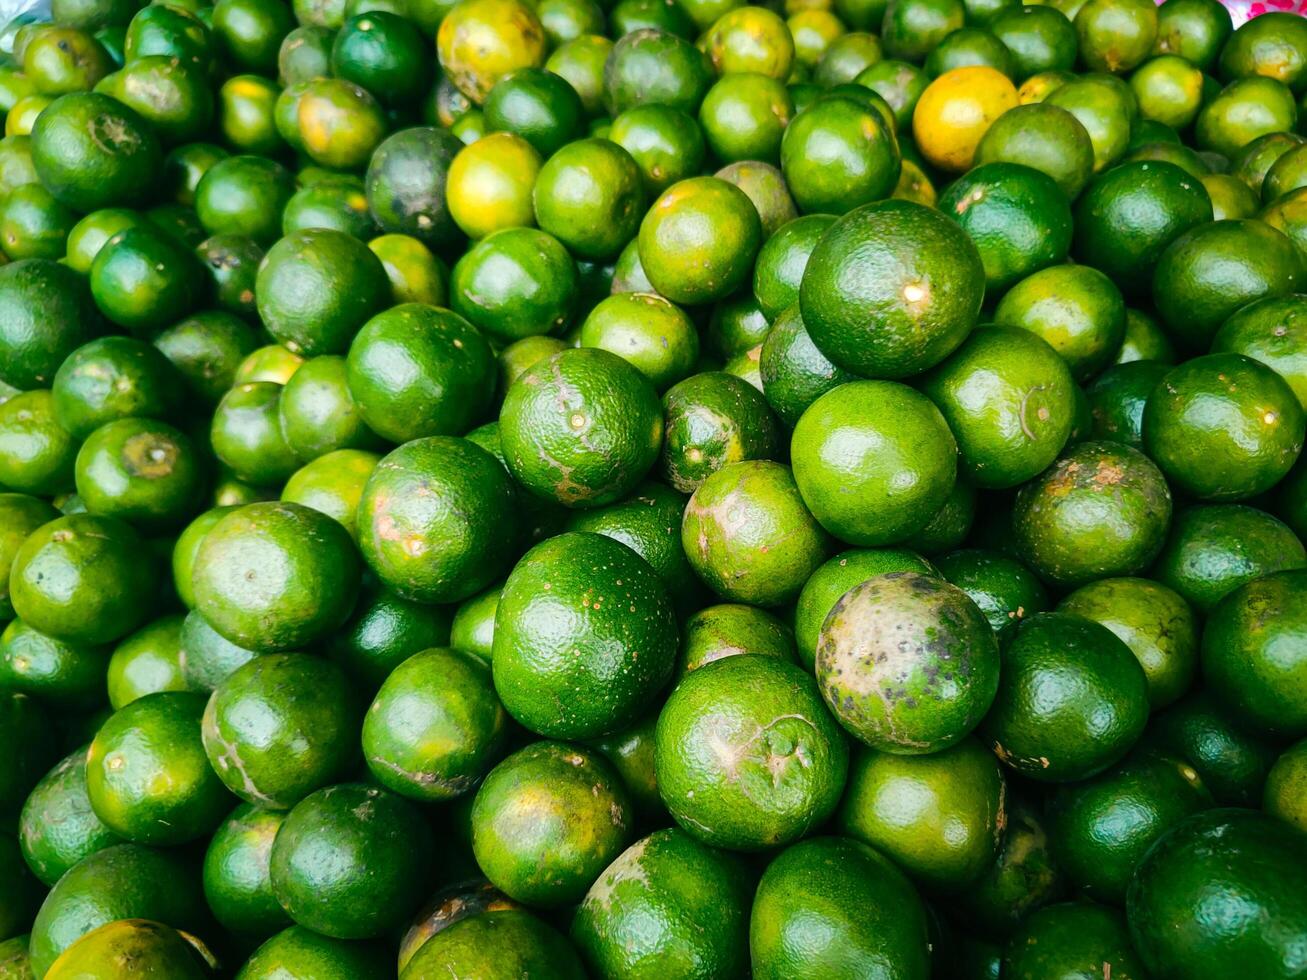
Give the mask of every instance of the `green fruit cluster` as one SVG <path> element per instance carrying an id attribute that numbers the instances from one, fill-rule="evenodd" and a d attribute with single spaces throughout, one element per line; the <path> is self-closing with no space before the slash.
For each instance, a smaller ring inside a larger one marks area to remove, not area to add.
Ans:
<path id="1" fill-rule="evenodd" d="M 0 980 L 582 980 L 1307 980 L 1307 18 L 1277 11 L 1236 23 L 1220 0 L 157 0 L 54 0 L 0 34 Z"/>

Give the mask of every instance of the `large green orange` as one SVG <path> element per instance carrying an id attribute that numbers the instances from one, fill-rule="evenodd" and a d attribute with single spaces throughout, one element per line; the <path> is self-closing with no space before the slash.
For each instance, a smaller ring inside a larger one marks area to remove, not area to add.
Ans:
<path id="1" fill-rule="evenodd" d="M 947 500 L 957 476 L 957 446 L 944 417 L 929 399 L 903 384 L 887 381 L 854 381 L 821 395 L 803 414 L 794 428 L 791 446 L 794 479 L 805 504 L 826 530 L 850 544 L 867 546 L 898 543 L 926 526 Z"/>
<path id="2" fill-rule="evenodd" d="M 1203 613 L 1210 612 L 1225 595 L 1249 581 L 1279 571 L 1307 567 L 1307 551 L 1298 536 L 1285 524 L 1270 514 L 1251 506 L 1236 504 L 1216 504 L 1189 507 L 1177 513 L 1168 540 L 1151 572 L 1153 578 L 1176 592 Z"/>
<path id="3" fill-rule="evenodd" d="M 545 540 L 526 553 L 507 579 L 496 612 L 492 662 L 495 688 L 510 714 L 528 729 L 550 738 L 586 738 L 610 733 L 624 726 L 671 678 L 677 643 L 674 608 L 665 586 L 647 562 L 625 545 L 604 535 L 587 532 L 569 532 Z"/>
<path id="4" fill-rule="evenodd" d="M 1110 575 L 1135 575 L 1145 570 L 1163 547 L 1172 509 L 1171 493 L 1162 472 L 1142 452 L 1116 442 L 1083 442 L 1073 447 L 1037 479 L 1025 485 L 1018 494 L 1013 512 L 1013 528 L 1020 553 L 1045 580 L 1064 586 L 1073 586 Z"/>
<path id="5" fill-rule="evenodd" d="M 980 730 L 1002 761 L 1016 771 L 1041 782 L 1076 781 L 1095 775 L 1121 759 L 1141 736 L 1149 714 L 1147 676 L 1127 645 L 1102 625 L 1069 613 L 1040 613 L 1024 621 L 1004 650 L 998 695 Z"/>
<path id="6" fill-rule="evenodd" d="M 1058 456 L 1069 437 L 1075 414 L 1074 382 L 1065 361 L 1042 339 L 1016 327 L 990 326 L 976 330 L 959 349 L 922 379 L 920 389 L 937 405 L 958 443 L 960 462 L 970 480 L 980 487 L 1003 488 L 1018 485 L 1038 475 Z"/>
<path id="7" fill-rule="evenodd" d="M 1127 898 L 1131 937 L 1154 976 L 1182 976 L 1189 980 L 1215 980 L 1245 971 L 1248 976 L 1291 977 L 1302 969 L 1302 953 L 1296 941 L 1307 925 L 1303 867 L 1307 857 L 1307 840 L 1295 829 L 1267 815 L 1248 810 L 1218 809 L 1196 814 L 1176 825 L 1149 851 L 1136 870 Z"/>
<path id="8" fill-rule="evenodd" d="M 807 331 L 818 348 L 837 365 L 864 377 L 897 378 L 915 374 L 938 363 L 960 344 L 975 324 L 983 294 L 984 270 L 975 246 L 958 226 L 930 208 L 910 202 L 893 200 L 866 205 L 840 218 L 827 230 L 810 256 L 800 287 L 800 304 Z"/>
<path id="9" fill-rule="evenodd" d="M 479 591 L 502 575 L 515 555 L 519 537 L 519 523 L 515 509 L 517 493 L 496 457 L 467 440 L 440 435 L 408 442 L 382 459 L 370 477 L 359 505 L 359 548 L 370 569 L 391 589 L 406 599 L 427 603 L 459 601 Z"/>
<path id="10" fill-rule="evenodd" d="M 978 249 L 985 272 L 986 288 L 994 296 L 1026 275 L 1064 260 L 1072 239 L 1072 215 L 1069 199 L 1053 178 L 1036 169 L 1018 163 L 998 162 L 979 165 L 951 184 L 939 198 L 939 209 L 959 224 Z"/>
<path id="11" fill-rule="evenodd" d="M 786 180 L 800 209 L 807 214 L 824 213 L 843 214 L 859 206 L 887 197 L 899 179 L 901 162 L 898 145 L 891 127 L 875 106 L 841 94 L 818 99 L 798 113 L 786 128 L 781 144 L 781 163 Z"/>
<path id="12" fill-rule="evenodd" d="M 200 720 L 204 707 L 203 695 L 187 692 L 162 692 L 141 697 L 113 714 L 97 733 L 88 750 L 86 764 L 88 800 L 97 817 L 113 832 L 136 843 L 166 846 L 185 843 L 211 833 L 233 802 L 209 765 L 200 738 Z"/>
<path id="13" fill-rule="evenodd" d="M 79 92 L 62 96 L 41 113 L 32 132 L 32 158 L 37 174 L 46 188 L 62 203 L 79 211 L 87 212 L 109 206 L 131 206 L 147 202 L 162 169 L 162 152 L 154 131 L 137 112 L 104 93 Z"/>
<path id="14" fill-rule="evenodd" d="M 927 755 L 903 756 L 862 748 L 855 752 L 850 765 L 849 785 L 836 820 L 841 831 L 889 856 L 912 877 L 932 890 L 946 893 L 962 891 L 991 866 L 998 852 L 1005 821 L 1005 779 L 998 761 L 976 738 L 966 738 L 947 748 Z"/>
<path id="15" fill-rule="evenodd" d="M 339 523 L 317 511 L 294 503 L 266 502 L 246 505 L 224 516 L 205 536 L 196 559 L 194 582 L 197 610 L 228 641 L 261 650 L 290 650 L 324 637 L 340 626 L 349 615 L 359 586 L 359 558 L 349 534 Z"/>
<path id="16" fill-rule="evenodd" d="M 685 552 L 699 577 L 719 595 L 728 600 L 766 606 L 779 605 L 796 598 L 808 578 L 826 556 L 830 538 L 805 505 L 788 466 L 772 461 L 746 461 L 727 465 L 709 476 L 694 492 L 687 507 L 680 531 Z"/>
<path id="17" fill-rule="evenodd" d="M 1153 300 L 1164 323 L 1179 344 L 1196 350 L 1206 348 L 1222 323 L 1243 306 L 1262 297 L 1286 295 L 1300 288 L 1303 272 L 1302 261 L 1289 238 L 1264 222 L 1248 219 L 1202 223 L 1174 239 L 1158 259 L 1153 279 Z"/>
<path id="18" fill-rule="evenodd" d="M 1232 716 L 1257 733 L 1298 738 L 1307 733 L 1307 658 L 1303 654 L 1302 638 L 1307 630 L 1307 610 L 1302 601 L 1307 584 L 1307 569 L 1277 572 L 1247 583 L 1227 595 L 1210 614 L 1203 633 L 1201 653 L 1203 673 L 1215 696 L 1230 709 Z"/>
<path id="19" fill-rule="evenodd" d="M 762 241 L 762 230 L 757 210 L 743 190 L 717 177 L 694 177 L 673 185 L 654 201 L 642 221 L 638 235 L 640 261 L 654 288 L 673 302 L 685 304 L 703 303 L 723 298 L 750 279 L 755 258 Z"/>
<path id="20" fill-rule="evenodd" d="M 1103 273 L 1088 265 L 1063 264 L 1041 270 L 1016 283 L 999 301 L 994 314 L 995 323 L 1029 330 L 1047 342 L 1066 361 L 1077 381 L 1086 380 L 1113 361 L 1123 341 L 1126 322 L 1126 306 L 1119 288 Z"/>
<path id="21" fill-rule="evenodd" d="M 343 670 L 333 662 L 312 655 L 292 653 L 260 655 L 229 674 L 214 690 L 204 710 L 201 727 L 202 742 L 211 767 L 231 792 L 255 805 L 286 811 L 314 790 L 346 775 L 354 761 L 361 706 Z"/>
<path id="22" fill-rule="evenodd" d="M 415 909 L 427 887 L 432 850 L 431 831 L 421 811 L 415 805 L 390 792 L 365 783 L 340 783 L 317 790 L 298 802 L 290 812 L 273 842 L 270 862 L 272 891 L 294 921 L 318 933 L 340 939 L 372 938 L 398 929 Z"/>
<path id="23" fill-rule="evenodd" d="M 1049 831 L 1056 859 L 1071 883 L 1093 898 L 1119 905 L 1124 902 L 1131 875 L 1151 845 L 1181 819 L 1212 805 L 1211 797 L 1193 768 L 1186 763 L 1162 754 L 1139 753 L 1119 766 L 1087 781 L 1058 788 L 1049 808 Z"/>
<path id="24" fill-rule="evenodd" d="M 744 971 L 747 955 L 748 911 L 752 882 L 740 860 L 702 844 L 678 828 L 661 829 L 632 845 L 607 867 L 581 901 L 571 927 L 571 936 L 595 971 L 606 976 L 641 977 L 671 971 L 677 975 L 735 975 Z"/>
<path id="25" fill-rule="evenodd" d="M 461 435 L 483 418 L 494 397 L 494 356 L 487 337 L 457 313 L 422 303 L 411 302 L 389 307 L 365 322 L 347 345 L 346 376 L 349 392 L 364 422 L 374 431 L 392 442 L 403 443 L 424 437 Z"/>
<path id="26" fill-rule="evenodd" d="M 144 543 L 135 530 L 119 519 L 72 513 L 41 526 L 25 540 L 15 556 L 10 577 L 10 598 L 17 616 L 37 630 L 67 642 L 103 643 L 118 639 L 142 623 L 149 613 L 156 573 L 143 554 Z"/>
<path id="27" fill-rule="evenodd" d="M 1307 430 L 1307 415 L 1286 381 L 1266 365 L 1238 353 L 1215 353 L 1187 360 L 1164 375 L 1145 404 L 1142 426 L 1144 446 L 1176 488 L 1204 501 L 1232 501 L 1247 498 L 1272 488 L 1290 469 L 1301 452 Z"/>
<path id="28" fill-rule="evenodd" d="M 799 667 L 780 658 L 746 655 L 724 658 L 687 673 L 672 692 L 658 719 L 655 735 L 655 761 L 660 795 L 674 819 L 689 834 L 710 845 L 748 851 L 764 850 L 796 840 L 824 822 L 833 811 L 843 790 L 848 764 L 848 750 L 843 733 L 825 708 L 814 680 Z"/>
<path id="29" fill-rule="evenodd" d="M 924 980 L 931 974 L 926 912 L 918 895 L 901 871 L 879 852 L 859 842 L 841 837 L 818 837 L 787 848 L 769 864 L 760 881 L 751 913 L 750 952 L 754 976 L 761 980 L 824 980 L 831 977 L 877 977 L 886 980 Z"/>
<path id="30" fill-rule="evenodd" d="M 559 908 L 579 901 L 603 869 L 622 852 L 631 837 L 632 823 L 629 797 L 616 772 L 598 752 L 561 742 L 539 741 L 510 756 L 492 770 L 477 793 L 471 809 L 472 847 L 478 863 L 492 883 L 513 899 L 545 908 Z"/>
<path id="31" fill-rule="evenodd" d="M 507 465 L 515 478 L 533 494 L 573 507 L 597 507 L 620 499 L 632 490 L 655 463 L 663 438 L 663 414 L 653 385 L 633 366 L 610 351 L 588 348 L 563 351 L 533 365 L 510 386 L 500 411 L 500 437 Z"/>
<path id="32" fill-rule="evenodd" d="M 362 242 L 343 232 L 327 229 L 304 229 L 284 237 L 272 247 L 259 267 L 256 289 L 259 316 L 275 338 L 294 352 L 308 355 L 345 353 L 354 335 L 369 317 L 383 309 L 389 299 L 389 282 L 379 259 Z"/>
<path id="33" fill-rule="evenodd" d="M 363 752 L 376 780 L 399 794 L 423 801 L 443 801 L 466 794 L 486 772 L 502 750 L 508 731 L 508 718 L 494 691 L 489 666 L 478 656 L 453 649 L 426 649 L 403 662 L 387 677 L 365 717 L 362 735 Z"/>

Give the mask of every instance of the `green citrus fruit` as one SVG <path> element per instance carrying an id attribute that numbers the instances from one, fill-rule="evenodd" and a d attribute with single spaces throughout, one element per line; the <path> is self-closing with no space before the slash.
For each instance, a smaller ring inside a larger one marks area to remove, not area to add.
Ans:
<path id="1" fill-rule="evenodd" d="M 1128 646 L 1102 625 L 1068 613 L 1040 613 L 1025 620 L 1004 650 L 998 695 L 980 730 L 1004 764 L 1039 782 L 1075 782 L 1099 773 L 1124 757 L 1142 733 L 1149 714 L 1147 676 Z"/>
<path id="2" fill-rule="evenodd" d="M 365 717 L 362 735 L 363 750 L 370 770 L 379 783 L 402 795 L 428 802 L 451 799 L 466 794 L 487 771 L 506 741 L 508 718 L 494 691 L 489 666 L 479 657 L 456 650 L 435 648 L 421 651 L 403 662 L 386 678 Z"/>
<path id="3" fill-rule="evenodd" d="M 957 445 L 940 411 L 924 396 L 902 384 L 884 381 L 860 381 L 845 384 L 823 395 L 809 406 L 795 426 L 791 447 L 795 481 L 805 504 L 826 530 L 842 540 L 861 546 L 885 545 L 901 541 L 924 527 L 946 501 L 956 479 Z"/>
<path id="4" fill-rule="evenodd" d="M 782 852 L 768 866 L 761 879 L 751 911 L 750 952 L 754 976 L 761 980 L 814 980 L 834 976 L 880 976 L 888 980 L 914 980 L 930 975 L 930 949 L 925 908 L 914 888 L 890 861 L 874 849 L 844 837 L 820 837 L 798 843 Z"/>
<path id="5" fill-rule="evenodd" d="M 849 589 L 832 607 L 819 631 L 815 661 L 815 675 L 831 712 L 858 740 L 880 751 L 912 755 L 936 752 L 960 741 L 982 720 L 998 687 L 999 655 L 995 636 L 983 614 L 966 593 L 936 575 L 908 571 L 875 576 Z"/>
<path id="6" fill-rule="evenodd" d="M 524 726 L 549 738 L 584 738 L 614 732 L 665 685 L 671 675 L 676 654 L 675 613 L 665 586 L 651 567 L 630 548 L 607 536 L 585 532 L 569 532 L 544 541 L 525 554 L 507 580 L 497 608 L 492 662 L 495 688 L 508 711 Z M 568 610 L 566 620 L 559 620 L 561 610 Z"/>
<path id="7" fill-rule="evenodd" d="M 208 764 L 200 738 L 200 718 L 205 706 L 202 695 L 186 692 L 164 692 L 143 696 L 116 712 L 97 733 L 87 754 L 86 773 L 88 795 L 93 812 L 113 832 L 138 844 L 178 845 L 211 833 L 231 806 L 231 797 Z"/>
<path id="8" fill-rule="evenodd" d="M 696 489 L 687 507 L 681 530 L 683 546 L 692 566 L 706 584 L 725 599 L 759 605 L 779 605 L 796 597 L 812 572 L 825 559 L 829 538 L 804 504 L 789 467 L 771 461 L 747 461 L 728 465 L 716 471 Z"/>
<path id="9" fill-rule="evenodd" d="M 897 378 L 917 373 L 939 362 L 960 344 L 975 323 L 983 292 L 983 268 L 976 248 L 959 227 L 933 210 L 910 202 L 886 201 L 860 207 L 834 222 L 814 249 L 803 275 L 800 297 L 804 323 L 815 345 L 838 366 L 866 377 Z"/>
<path id="10" fill-rule="evenodd" d="M 597 752 L 559 742 L 539 741 L 510 756 L 493 769 L 479 788 L 471 810 L 472 845 L 479 866 L 493 883 L 510 897 L 539 907 L 554 908 L 578 902 L 607 865 L 621 853 L 631 838 L 631 821 L 629 796 L 612 768 Z"/>
<path id="11" fill-rule="evenodd" d="M 934 891 L 959 892 L 978 878 L 996 859 L 1006 818 L 1004 807 L 1005 779 L 993 755 L 973 737 L 928 755 L 898 756 L 863 748 L 856 751 L 851 762 L 848 789 L 836 821 L 842 832 L 871 846 L 892 859 L 912 877 Z"/>
<path id="12" fill-rule="evenodd" d="M 295 922 L 334 938 L 369 938 L 398 927 L 416 907 L 425 886 L 432 847 L 429 828 L 415 806 L 391 793 L 362 783 L 341 783 L 318 790 L 299 801 L 290 812 L 273 842 L 270 863 L 272 889 L 278 901 Z"/>
<path id="13" fill-rule="evenodd" d="M 686 674 L 672 692 L 658 719 L 655 740 L 655 761 L 660 795 L 674 819 L 687 832 L 707 844 L 747 851 L 763 850 L 796 840 L 831 815 L 843 789 L 849 754 L 843 735 L 821 701 L 815 682 L 800 668 L 779 658 L 747 655 L 724 658 Z"/>

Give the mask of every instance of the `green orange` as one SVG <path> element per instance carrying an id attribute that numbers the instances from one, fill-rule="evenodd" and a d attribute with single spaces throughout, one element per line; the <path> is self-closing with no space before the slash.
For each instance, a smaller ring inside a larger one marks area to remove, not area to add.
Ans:
<path id="1" fill-rule="evenodd" d="M 1307 552 L 1298 536 L 1285 524 L 1270 514 L 1251 506 L 1236 504 L 1215 504 L 1188 507 L 1176 514 L 1167 542 L 1152 569 L 1153 578 L 1172 589 L 1203 613 L 1210 612 L 1224 596 L 1245 583 L 1272 573 L 1307 566 Z"/>
<path id="2" fill-rule="evenodd" d="M 494 692 L 489 666 L 477 656 L 449 648 L 424 650 L 404 661 L 386 678 L 365 717 L 362 734 L 363 751 L 369 767 L 378 782 L 397 793 L 426 802 L 453 799 L 468 792 L 485 773 L 501 751 L 507 736 L 508 717 Z"/>
<path id="3" fill-rule="evenodd" d="M 519 530 L 514 511 L 516 494 L 505 471 L 491 454 L 468 441 L 451 437 L 437 436 L 411 441 L 383 458 L 370 477 L 359 506 L 359 547 L 365 561 L 385 584 L 407 599 L 425 602 L 455 602 L 479 591 L 502 574 L 515 553 Z"/>
<path id="4" fill-rule="evenodd" d="M 495 361 L 489 341 L 477 328 L 455 312 L 415 301 L 387 308 L 368 319 L 348 343 L 345 368 L 348 391 L 364 424 L 382 437 L 398 444 L 425 437 L 461 435 L 482 419 L 494 397 Z"/>
<path id="5" fill-rule="evenodd" d="M 816 980 L 834 975 L 882 975 L 893 980 L 915 980 L 929 975 L 930 950 L 925 909 L 917 892 L 899 869 L 878 851 L 859 842 L 841 837 L 818 837 L 787 848 L 769 864 L 760 881 L 751 913 L 750 952 L 754 976 L 762 980 Z"/>
<path id="6" fill-rule="evenodd" d="M 1005 780 L 997 760 L 977 739 L 968 738 L 930 755 L 900 756 L 863 748 L 854 754 L 850 767 L 849 785 L 836 822 L 841 831 L 889 856 L 912 877 L 934 891 L 958 892 L 979 878 L 997 856 L 1005 820 Z"/>
<path id="7" fill-rule="evenodd" d="M 204 750 L 215 773 L 232 792 L 253 805 L 285 810 L 316 789 L 344 776 L 353 762 L 360 707 L 344 673 L 336 664 L 318 657 L 295 653 L 261 655 L 233 671 L 215 688 L 204 711 L 201 728 Z"/>
<path id="8" fill-rule="evenodd" d="M 1003 762 L 1020 773 L 1041 782 L 1069 782 L 1087 778 L 1118 762 L 1138 740 L 1149 717 L 1147 676 L 1127 645 L 1102 625 L 1068 613 L 1041 613 L 1025 620 L 1004 650 L 998 695 L 980 730 Z"/>
<path id="9" fill-rule="evenodd" d="M 415 909 L 427 885 L 432 846 L 430 831 L 421 812 L 411 803 L 387 791 L 364 783 L 339 783 L 311 793 L 293 807 L 273 841 L 270 863 L 272 891 L 281 905 L 295 922 L 334 939 L 371 938 L 397 929 Z"/>
<path id="10" fill-rule="evenodd" d="M 510 714 L 528 729 L 550 738 L 586 738 L 614 732 L 665 685 L 671 676 L 676 652 L 675 616 L 670 596 L 655 571 L 631 549 L 607 536 L 588 532 L 570 532 L 550 538 L 531 549 L 509 575 L 497 607 L 492 663 L 496 690 Z"/>
<path id="11" fill-rule="evenodd" d="M 807 507 L 827 531 L 852 545 L 871 546 L 898 543 L 924 527 L 946 501 L 956 479 L 957 463 L 956 442 L 939 410 L 924 396 L 900 383 L 884 381 L 858 381 L 840 386 L 817 399 L 800 417 L 791 440 L 794 480 Z M 866 498 L 880 502 L 872 509 L 864 505 Z"/>
<path id="12" fill-rule="evenodd" d="M 573 507 L 598 507 L 624 497 L 645 475 L 657 459 L 663 436 L 663 415 L 653 386 L 637 369 L 616 355 L 601 349 L 586 348 L 560 352 L 528 369 L 509 389 L 500 411 L 500 436 L 507 464 L 514 477 L 533 494 Z"/>
<path id="13" fill-rule="evenodd" d="M 1143 411 L 1144 446 L 1176 488 L 1204 501 L 1235 501 L 1268 490 L 1286 474 L 1302 450 L 1307 417 L 1288 383 L 1266 365 L 1240 354 L 1216 353 L 1191 359 L 1169 371 L 1158 384 Z"/>
<path id="14" fill-rule="evenodd" d="M 639 226 L 639 252 L 641 263 L 655 289 L 673 302 L 688 304 L 707 302 L 727 296 L 751 277 L 753 261 L 763 238 L 758 213 L 747 196 L 734 185 L 715 177 L 695 177 L 676 183 L 655 200 Z"/>
<path id="15" fill-rule="evenodd" d="M 492 882 L 511 898 L 547 909 L 577 903 L 602 871 L 625 847 L 631 836 L 630 798 L 611 766 L 595 751 L 559 742 L 539 741 L 511 755 L 492 770 L 478 790 L 472 808 L 472 847 L 478 863 Z"/>
<path id="16" fill-rule="evenodd" d="M 339 523 L 315 510 L 293 503 L 268 502 L 249 504 L 227 514 L 206 534 L 197 556 L 194 583 L 197 608 L 214 628 L 231 642 L 262 650 L 290 650 L 324 637 L 345 622 L 356 595 L 359 581 L 359 559 L 348 533 Z"/>
<path id="17" fill-rule="evenodd" d="M 688 673 L 674 689 L 658 719 L 655 740 L 659 793 L 675 821 L 692 836 L 711 845 L 749 851 L 764 850 L 794 841 L 822 823 L 833 811 L 842 792 L 849 759 L 844 736 L 822 703 L 814 680 L 799 667 L 775 657 L 737 656 L 718 660 Z"/>
<path id="18" fill-rule="evenodd" d="M 766 606 L 778 605 L 794 599 L 817 566 L 825 559 L 830 539 L 805 505 L 790 468 L 773 461 L 745 461 L 727 465 L 711 475 L 696 489 L 687 507 L 681 531 L 684 550 L 697 574 L 714 592 L 728 600 Z"/>
<path id="19" fill-rule="evenodd" d="M 1274 573 L 1244 584 L 1225 597 L 1211 613 L 1203 633 L 1201 653 L 1203 672 L 1216 697 L 1230 708 L 1233 716 L 1255 732 L 1297 738 L 1307 733 L 1307 662 L 1301 654 L 1300 640 L 1306 628 L 1301 597 L 1307 585 L 1307 571 L 1299 569 Z"/>
<path id="20" fill-rule="evenodd" d="M 116 712 L 97 733 L 87 753 L 87 792 L 94 813 L 111 831 L 133 842 L 168 846 L 184 843 L 211 833 L 231 805 L 231 798 L 208 764 L 200 739 L 200 716 L 204 709 L 204 696 L 187 692 L 165 692 L 146 695 Z"/>
<path id="21" fill-rule="evenodd" d="M 998 303 L 993 317 L 999 325 L 1024 328 L 1040 337 L 1061 355 L 1077 380 L 1087 379 L 1112 362 L 1124 338 L 1126 309 L 1120 290 L 1105 274 L 1090 266 L 1065 264 L 1038 271 L 1015 284 Z"/>
<path id="22" fill-rule="evenodd" d="M 1056 857 L 1070 882 L 1093 898 L 1119 905 L 1124 902 L 1131 875 L 1150 846 L 1178 821 L 1211 805 L 1211 797 L 1194 769 L 1186 763 L 1164 755 L 1141 753 L 1119 766 L 1086 782 L 1060 787 L 1050 803 L 1049 832 Z"/>
<path id="23" fill-rule="evenodd" d="M 909 202 L 893 200 L 866 205 L 843 216 L 830 227 L 810 256 L 799 293 L 804 324 L 815 345 L 837 365 L 864 377 L 897 378 L 917 373 L 938 363 L 961 343 L 974 325 L 983 295 L 983 268 L 977 249 L 958 226 L 930 208 Z"/>
<path id="24" fill-rule="evenodd" d="M 892 572 L 858 583 L 834 603 L 818 634 L 814 670 L 823 695 L 836 718 L 863 743 L 881 751 L 912 755 L 936 752 L 960 741 L 982 720 L 998 687 L 999 656 L 996 638 L 982 612 L 963 591 L 934 574 Z"/>

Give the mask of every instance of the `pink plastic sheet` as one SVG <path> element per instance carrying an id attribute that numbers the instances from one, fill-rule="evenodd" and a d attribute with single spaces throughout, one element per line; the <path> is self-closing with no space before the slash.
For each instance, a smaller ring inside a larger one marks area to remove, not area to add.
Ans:
<path id="1" fill-rule="evenodd" d="M 1307 17 L 1307 0 L 1221 0 L 1231 13 L 1234 26 L 1237 28 L 1251 18 L 1270 12 L 1287 12 Z"/>

